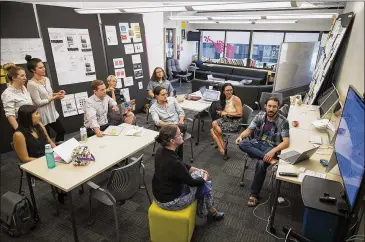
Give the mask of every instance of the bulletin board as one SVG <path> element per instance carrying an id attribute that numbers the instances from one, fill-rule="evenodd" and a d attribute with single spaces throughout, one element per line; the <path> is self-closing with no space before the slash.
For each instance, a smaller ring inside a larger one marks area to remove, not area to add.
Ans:
<path id="1" fill-rule="evenodd" d="M 108 75 L 114 75 L 118 78 L 117 86 L 128 101 L 128 98 L 136 100 L 136 112 L 139 112 L 143 107 L 146 102 L 146 88 L 150 79 L 146 48 L 145 35 L 145 31 L 143 22 L 143 18 L 141 14 L 132 14 L 125 13 L 121 14 L 100 14 L 102 25 L 105 51 L 108 71 Z"/>
<path id="2" fill-rule="evenodd" d="M 94 61 L 95 75 L 96 79 L 105 80 L 107 76 L 105 61 L 98 19 L 96 14 L 84 15 L 76 13 L 73 8 L 43 5 L 37 5 L 37 12 L 46 55 L 50 69 L 50 74 L 52 77 L 52 86 L 55 91 L 61 90 L 65 90 L 68 95 L 61 101 L 56 101 L 56 108 L 60 115 L 60 119 L 67 133 L 78 131 L 83 124 L 84 120 L 82 109 L 77 100 L 83 97 L 92 95 L 93 93 L 91 87 L 91 79 L 86 81 L 82 80 L 78 82 L 74 81 L 65 85 L 60 85 L 60 81 L 58 77 L 57 69 L 58 65 L 55 60 L 52 48 L 50 33 L 52 29 L 83 30 L 83 31 L 87 30 L 90 43 L 93 51 L 89 52 L 92 56 Z M 67 107 L 68 112 L 64 112 Z M 80 48 L 83 48 L 81 44 Z"/>
<path id="3" fill-rule="evenodd" d="M 343 40 L 348 33 L 349 27 L 353 21 L 354 17 L 354 12 L 349 12 L 351 13 L 342 14 L 338 16 L 336 20 L 332 26 L 320 57 L 316 65 L 316 67 L 313 73 L 312 80 L 309 86 L 309 90 L 306 95 L 304 99 L 304 103 L 310 105 L 316 103 L 317 99 L 330 84 L 331 80 L 330 75 L 333 71 L 333 68 L 336 61 L 337 54 L 342 44 Z"/>

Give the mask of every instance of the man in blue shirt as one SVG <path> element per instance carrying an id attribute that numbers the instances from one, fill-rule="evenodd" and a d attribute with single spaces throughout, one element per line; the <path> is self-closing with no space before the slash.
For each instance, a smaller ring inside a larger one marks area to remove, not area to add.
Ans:
<path id="1" fill-rule="evenodd" d="M 260 192 L 265 179 L 267 167 L 275 164 L 279 161 L 277 155 L 280 154 L 280 151 L 288 147 L 290 143 L 289 138 L 289 124 L 285 117 L 278 113 L 278 109 L 280 105 L 279 101 L 276 97 L 271 97 L 266 100 L 265 106 L 266 112 L 262 111 L 257 114 L 249 126 L 236 140 L 236 142 L 241 150 L 246 153 L 251 157 L 259 159 L 256 165 L 255 174 L 250 189 L 250 195 L 248 203 L 248 206 L 257 206 Z"/>

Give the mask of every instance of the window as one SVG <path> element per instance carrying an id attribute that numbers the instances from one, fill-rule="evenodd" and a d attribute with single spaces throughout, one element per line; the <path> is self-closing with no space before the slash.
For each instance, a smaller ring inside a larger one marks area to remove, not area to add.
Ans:
<path id="1" fill-rule="evenodd" d="M 247 62 L 249 46 L 250 32 L 227 32 L 226 35 L 226 41 L 225 56 L 226 58 L 235 59 L 238 65 L 243 65 Z"/>
<path id="2" fill-rule="evenodd" d="M 223 55 L 225 36 L 225 32 L 223 31 L 202 31 L 202 48 L 201 57 L 202 61 L 209 62 L 213 62 L 217 63 Z"/>
<path id="3" fill-rule="evenodd" d="M 256 67 L 260 68 L 267 67 L 277 64 L 280 45 L 283 41 L 284 33 L 280 32 L 277 33 L 273 32 L 254 32 L 252 39 L 251 60 L 252 60 L 251 64 Z"/>
<path id="4" fill-rule="evenodd" d="M 285 36 L 285 42 L 314 42 L 318 41 L 319 35 L 319 33 L 286 33 Z"/>

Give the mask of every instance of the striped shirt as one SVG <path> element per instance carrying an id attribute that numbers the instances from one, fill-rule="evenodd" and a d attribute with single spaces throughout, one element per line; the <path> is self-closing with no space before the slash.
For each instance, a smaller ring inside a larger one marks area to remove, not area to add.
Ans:
<path id="1" fill-rule="evenodd" d="M 52 97 L 53 97 L 53 91 L 49 78 L 45 77 L 44 81 L 44 85 L 38 82 L 34 79 L 29 80 L 27 87 L 28 90 L 35 105 L 39 107 L 39 111 L 42 123 L 43 124 L 45 125 L 56 122 L 57 118 L 58 120 L 59 115 L 55 107 L 54 101 L 49 102 L 48 99 Z"/>
<path id="2" fill-rule="evenodd" d="M 17 89 L 15 88 L 11 85 L 9 85 L 6 90 L 2 93 L 1 98 L 1 99 L 3 103 L 5 114 L 6 117 L 13 116 L 16 118 L 18 117 L 18 110 L 21 106 L 26 105 L 33 105 L 33 103 L 30 95 L 25 86 L 22 86 L 22 90 Z"/>
<path id="3" fill-rule="evenodd" d="M 286 118 L 282 115 L 278 113 L 274 121 L 273 122 L 273 126 L 271 129 L 272 133 L 273 134 L 266 137 L 265 136 L 265 141 L 272 146 L 276 147 L 278 145 L 282 142 L 284 137 L 289 137 L 289 124 Z M 266 121 L 266 112 L 262 111 L 260 111 L 255 117 L 252 121 L 248 128 L 249 129 L 254 131 L 254 139 L 258 141 L 259 140 L 263 140 L 264 128 Z"/>
<path id="4" fill-rule="evenodd" d="M 101 99 L 94 94 L 95 95 L 93 95 L 87 99 L 84 105 L 84 126 L 87 128 L 99 128 L 104 125 L 108 124 L 107 113 L 108 115 L 108 107 L 117 105 L 117 103 L 110 97 L 106 95 L 103 99 Z"/>
<path id="5" fill-rule="evenodd" d="M 155 125 L 160 126 L 161 121 L 165 122 L 174 123 L 178 124 L 179 118 L 185 116 L 184 112 L 183 110 L 174 97 L 168 97 L 167 100 L 166 107 L 162 105 L 161 105 L 156 102 L 151 106 L 149 111 L 150 111 L 152 118 L 155 123 Z"/>

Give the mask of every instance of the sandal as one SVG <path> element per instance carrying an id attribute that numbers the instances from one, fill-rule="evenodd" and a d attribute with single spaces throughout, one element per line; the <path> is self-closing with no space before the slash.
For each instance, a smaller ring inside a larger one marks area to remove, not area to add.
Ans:
<path id="1" fill-rule="evenodd" d="M 259 203 L 259 202 L 258 198 L 251 195 L 248 200 L 247 206 L 250 207 L 256 207 Z"/>
<path id="2" fill-rule="evenodd" d="M 224 212 L 218 212 L 215 208 L 214 210 L 216 211 L 212 212 L 209 212 L 208 216 L 217 221 L 219 221 L 223 219 L 225 214 Z"/>

